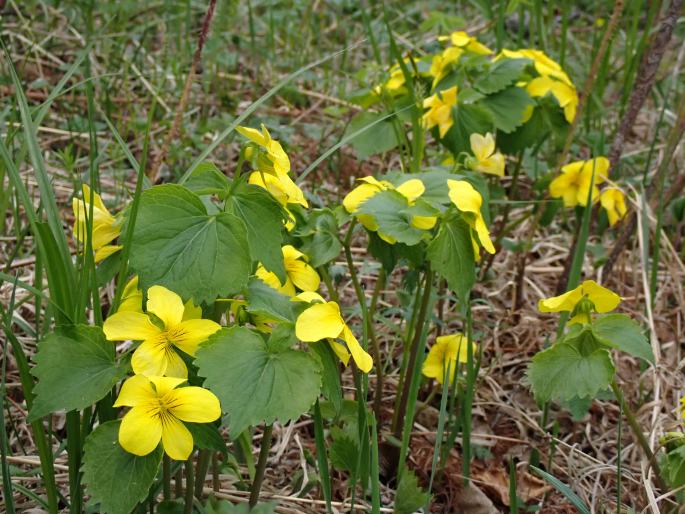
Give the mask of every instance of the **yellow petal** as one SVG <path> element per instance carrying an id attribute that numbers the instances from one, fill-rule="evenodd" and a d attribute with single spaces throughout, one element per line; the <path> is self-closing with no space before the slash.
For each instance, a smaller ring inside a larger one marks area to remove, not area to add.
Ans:
<path id="1" fill-rule="evenodd" d="M 184 305 L 180 296 L 166 288 L 162 286 L 157 285 L 149 288 L 148 290 L 147 311 L 156 315 L 164 324 L 167 329 L 175 326 L 181 322 L 184 312 Z"/>
<path id="2" fill-rule="evenodd" d="M 347 194 L 343 200 L 343 207 L 351 214 L 356 212 L 362 204 L 381 190 L 381 188 L 373 184 L 366 183 L 362 183 Z"/>
<path id="3" fill-rule="evenodd" d="M 138 287 L 138 276 L 135 276 L 128 281 L 122 294 L 121 302 L 117 312 L 128 311 L 138 312 L 142 313 L 142 307 L 143 297 L 142 292 Z"/>
<path id="4" fill-rule="evenodd" d="M 274 175 L 269 174 L 258 171 L 253 171 L 248 178 L 248 183 L 261 187 L 266 190 L 283 206 L 287 205 L 288 201 L 288 196 L 283 185 L 281 183 Z"/>
<path id="5" fill-rule="evenodd" d="M 185 378 L 173 377 L 151 376 L 147 379 L 155 386 L 155 388 L 158 398 L 162 398 L 178 386 L 187 381 Z"/>
<path id="6" fill-rule="evenodd" d="M 189 355 L 193 356 L 199 345 L 207 339 L 221 328 L 219 324 L 211 320 L 203 319 L 191 319 L 183 321 L 176 327 L 174 331 L 169 331 L 168 336 L 170 341 L 177 347 Z"/>
<path id="7" fill-rule="evenodd" d="M 533 97 L 542 97 L 552 90 L 554 86 L 554 81 L 548 77 L 542 76 L 534 79 L 530 81 L 526 87 L 527 92 Z"/>
<path id="8" fill-rule="evenodd" d="M 151 339 L 157 336 L 161 333 L 160 329 L 152 323 L 147 315 L 139 312 L 126 311 L 124 312 L 118 312 L 106 319 L 103 325 L 103 330 L 107 339 L 111 341 L 138 340 L 146 340 Z"/>
<path id="9" fill-rule="evenodd" d="M 479 215 L 482 203 L 482 196 L 478 192 L 469 182 L 461 180 L 454 180 L 450 179 L 447 181 L 449 191 L 448 195 L 453 204 L 462 212 L 468 212 Z"/>
<path id="10" fill-rule="evenodd" d="M 304 291 L 294 296 L 291 300 L 294 301 L 302 301 L 308 303 L 312 303 L 316 302 L 325 303 L 325 299 L 318 293 L 313 291 Z"/>
<path id="11" fill-rule="evenodd" d="M 538 308 L 540 312 L 553 312 L 572 311 L 583 296 L 583 294 L 580 286 L 561 295 L 545 299 L 541 299 L 538 304 Z"/>
<path id="12" fill-rule="evenodd" d="M 343 340 L 344 340 L 351 355 L 357 366 L 362 372 L 367 373 L 373 368 L 373 358 L 363 349 L 354 335 L 348 327 L 344 324 L 342 335 Z"/>
<path id="13" fill-rule="evenodd" d="M 348 365 L 351 354 L 349 353 L 344 345 L 332 339 L 329 339 L 328 342 L 329 345 L 341 362 L 346 366 Z M 319 344 L 326 344 L 324 343 L 316 343 Z"/>
<path id="14" fill-rule="evenodd" d="M 191 387 L 193 386 L 176 389 L 167 393 L 162 400 L 165 405 L 174 416 L 183 421 L 202 423 L 212 422 L 221 416 L 221 410 L 219 400 L 214 394 L 207 390 L 200 387 Z"/>
<path id="15" fill-rule="evenodd" d="M 99 248 L 95 251 L 94 260 L 95 263 L 98 263 L 117 252 L 124 247 L 120 245 L 107 245 Z"/>
<path id="16" fill-rule="evenodd" d="M 594 281 L 592 280 L 585 280 L 581 286 L 584 294 L 592 301 L 595 306 L 595 310 L 599 313 L 603 313 L 612 311 L 618 306 L 622 299 L 619 295 L 608 289 L 603 287 Z"/>
<path id="17" fill-rule="evenodd" d="M 437 217 L 433 216 L 412 216 L 411 222 L 411 226 L 418 229 L 423 230 L 429 230 L 433 228 L 437 222 Z"/>
<path id="18" fill-rule="evenodd" d="M 183 314 L 182 321 L 193 319 L 198 319 L 202 318 L 202 308 L 199 306 L 195 306 L 190 298 L 184 305 L 184 309 Z"/>
<path id="19" fill-rule="evenodd" d="M 118 396 L 113 406 L 118 407 L 126 406 L 133 407 L 150 401 L 156 399 L 156 395 L 148 378 L 142 375 L 134 375 L 125 381 L 122 386 Z"/>
<path id="20" fill-rule="evenodd" d="M 329 338 L 337 338 L 341 333 L 345 326 L 344 322 L 341 316 L 339 306 L 334 302 L 327 302 L 322 304 L 317 303 L 308 308 L 299 315 L 296 321 L 296 335 L 299 340 L 306 342 L 313 342 Z"/>
<path id="21" fill-rule="evenodd" d="M 268 139 L 258 130 L 253 128 L 247 127 L 239 126 L 235 129 L 241 134 L 252 141 L 260 146 L 264 147 L 268 143 Z"/>
<path id="22" fill-rule="evenodd" d="M 576 185 L 576 174 L 570 172 L 563 173 L 553 179 L 549 186 L 550 196 L 554 198 L 563 198 L 564 204 L 567 207 L 572 207 L 577 205 L 577 193 L 578 189 Z"/>
<path id="23" fill-rule="evenodd" d="M 166 367 L 164 374 L 168 376 L 183 380 L 187 379 L 188 375 L 188 370 L 186 365 L 181 356 L 171 348 L 167 348 L 165 353 Z"/>
<path id="24" fill-rule="evenodd" d="M 475 220 L 475 229 L 479 239 L 480 243 L 487 252 L 491 254 L 494 254 L 496 250 L 490 238 L 489 231 L 480 213 Z"/>
<path id="25" fill-rule="evenodd" d="M 284 261 L 287 265 L 288 262 L 300 259 L 308 260 L 306 255 L 291 245 L 284 245 L 281 249 Z"/>
<path id="26" fill-rule="evenodd" d="M 169 413 L 165 413 L 162 419 L 162 441 L 164 449 L 168 456 L 174 460 L 183 461 L 187 460 L 191 455 L 193 448 L 193 439 L 191 434 L 182 422 Z"/>
<path id="27" fill-rule="evenodd" d="M 475 133 L 470 135 L 470 144 L 472 152 L 478 161 L 484 161 L 495 152 L 495 142 L 491 133 L 487 133 L 485 136 Z"/>
<path id="28" fill-rule="evenodd" d="M 168 363 L 169 359 L 167 353 L 173 354 L 172 359 L 175 355 L 173 348 L 164 340 L 149 340 L 143 342 L 134 352 L 132 356 L 131 363 L 134 373 L 149 376 L 163 376 L 167 371 Z"/>
<path id="29" fill-rule="evenodd" d="M 289 277 L 297 288 L 304 291 L 314 291 L 318 289 L 320 282 L 320 277 L 314 268 L 308 264 L 300 260 L 292 260 L 286 263 L 286 271 Z"/>
<path id="30" fill-rule="evenodd" d="M 410 204 L 420 197 L 425 191 L 425 187 L 422 181 L 418 179 L 411 179 L 404 182 L 396 188 L 397 193 L 398 192 L 408 200 Z"/>
<path id="31" fill-rule="evenodd" d="M 467 45 L 471 42 L 472 38 L 466 32 L 462 31 L 456 31 L 450 34 L 450 39 L 453 45 L 458 47 L 462 47 Z"/>
<path id="32" fill-rule="evenodd" d="M 285 283 L 281 283 L 275 273 L 268 271 L 261 265 L 256 269 L 255 275 L 261 280 L 272 288 L 288 296 L 293 296 L 296 292 L 293 284 L 289 277 L 287 278 Z"/>
<path id="33" fill-rule="evenodd" d="M 150 409 L 147 407 L 133 407 L 123 418 L 120 427 L 118 436 L 120 445 L 128 452 L 139 456 L 143 456 L 149 454 L 157 447 L 162 436 L 162 424 L 158 416 L 150 414 Z"/>

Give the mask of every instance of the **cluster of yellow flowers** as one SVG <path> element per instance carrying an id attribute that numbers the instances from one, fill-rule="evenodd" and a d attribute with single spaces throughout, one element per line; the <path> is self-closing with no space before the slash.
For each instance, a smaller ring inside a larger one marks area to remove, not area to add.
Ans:
<path id="1" fill-rule="evenodd" d="M 623 193 L 614 185 L 604 188 L 600 194 L 599 186 L 607 181 L 610 163 L 606 157 L 597 157 L 597 158 L 585 161 L 578 161 L 567 164 L 561 168 L 561 174 L 550 183 L 550 195 L 554 198 L 562 198 L 566 207 L 573 207 L 577 205 L 586 206 L 589 198 L 593 204 L 599 199 L 600 203 L 607 213 L 610 225 L 614 225 L 625 216 L 627 210 Z"/>

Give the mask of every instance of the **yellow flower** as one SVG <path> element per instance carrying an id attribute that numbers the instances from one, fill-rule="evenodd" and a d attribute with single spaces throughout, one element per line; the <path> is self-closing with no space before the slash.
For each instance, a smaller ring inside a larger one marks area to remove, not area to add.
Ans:
<path id="1" fill-rule="evenodd" d="M 482 201 L 482 197 L 478 191 L 467 181 L 449 179 L 447 182 L 449 190 L 449 197 L 452 202 L 462 214 L 465 220 L 472 229 L 472 241 L 474 245 L 474 252 L 478 256 L 478 249 L 473 232 L 474 230 L 479 242 L 488 253 L 495 254 L 495 249 L 490 237 L 488 229 L 481 212 Z"/>
<path id="2" fill-rule="evenodd" d="M 542 51 L 535 49 L 520 49 L 515 51 L 504 49 L 494 60 L 498 60 L 504 57 L 512 59 L 523 58 L 531 59 L 537 72 L 542 76 L 547 76 L 555 78 L 565 83 L 569 86 L 573 87 L 573 83 L 557 62 L 550 58 Z"/>
<path id="3" fill-rule="evenodd" d="M 614 188 L 605 188 L 600 195 L 600 200 L 602 207 L 606 210 L 609 220 L 610 226 L 614 226 L 618 221 L 624 217 L 627 212 L 624 195 L 621 190 Z"/>
<path id="4" fill-rule="evenodd" d="M 606 180 L 610 163 L 606 157 L 598 157 L 587 161 L 578 161 L 567 164 L 560 169 L 562 173 L 551 182 L 549 187 L 550 195 L 554 198 L 563 198 L 565 207 L 572 207 L 577 205 L 586 206 L 594 173 L 594 182 L 592 186 L 592 202 L 594 203 L 599 196 L 599 190 L 597 186 Z"/>
<path id="5" fill-rule="evenodd" d="M 470 135 L 470 143 L 475 159 L 469 159 L 468 163 L 470 168 L 484 173 L 496 175 L 502 177 L 505 171 L 505 158 L 501 153 L 496 151 L 495 142 L 491 133 L 488 133 L 484 136 L 475 133 Z"/>
<path id="6" fill-rule="evenodd" d="M 103 325 L 103 330 L 107 339 L 111 341 L 122 341 L 127 340 L 142 341 L 141 345 L 134 351 L 131 363 L 135 373 L 153 376 L 164 375 L 187 378 L 187 367 L 176 351 L 178 349 L 191 356 L 194 355 L 199 345 L 220 329 L 220 325 L 214 321 L 202 319 L 192 319 L 188 316 L 197 315 L 197 309 L 189 302 L 185 307 L 180 296 L 164 287 L 159 285 L 148 288 L 147 313 L 131 311 L 118 312 L 108 318 Z M 159 320 L 156 325 L 148 315 L 153 314 Z M 186 315 L 188 308 L 190 312 Z"/>
<path id="7" fill-rule="evenodd" d="M 433 84 L 433 88 L 437 85 L 441 79 L 447 75 L 450 66 L 458 61 L 463 53 L 462 49 L 458 47 L 448 47 L 440 54 L 433 56 L 429 73 L 429 74 L 434 77 Z"/>
<path id="8" fill-rule="evenodd" d="M 119 432 L 119 443 L 127 452 L 140 456 L 148 455 L 156 448 L 161 440 L 165 451 L 170 458 L 181 461 L 188 459 L 193 449 L 193 437 L 183 422 L 202 423 L 212 422 L 221 416 L 220 402 L 214 394 L 200 387 L 188 387 L 176 388 L 186 379 L 166 377 L 136 375 L 126 380 L 113 407 L 131 407 L 122 420 Z"/>
<path id="9" fill-rule="evenodd" d="M 121 249 L 122 246 L 108 244 L 120 235 L 120 227 L 115 217 L 110 214 L 98 193 L 92 192 L 93 201 L 92 208 L 93 213 L 91 222 L 92 228 L 92 248 L 95 253 L 94 258 L 96 264 Z M 73 232 L 77 240 L 85 245 L 87 240 L 88 233 L 86 220 L 90 216 L 91 206 L 91 190 L 88 185 L 82 184 L 82 199 L 76 198 L 72 199 L 72 207 L 75 218 Z"/>
<path id="10" fill-rule="evenodd" d="M 453 125 L 452 110 L 457 104 L 457 85 L 450 88 L 437 93 L 427 98 L 423 102 L 423 107 L 429 109 L 422 117 L 424 127 L 429 130 L 438 125 L 440 138 L 443 138 Z"/>
<path id="11" fill-rule="evenodd" d="M 465 31 L 457 31 L 452 33 L 451 33 L 449 37 L 443 36 L 437 38 L 442 41 L 449 40 L 455 46 L 480 55 L 488 55 L 493 53 L 492 50 L 479 42 L 476 37 L 470 36 Z"/>
<path id="12" fill-rule="evenodd" d="M 358 212 L 360 206 L 380 191 L 389 190 L 395 190 L 407 199 L 410 206 L 425 192 L 425 185 L 418 179 L 410 179 L 396 187 L 388 181 L 379 181 L 370 175 L 357 180 L 362 183 L 347 194 L 343 201 L 344 208 L 351 214 L 355 214 L 360 223 L 368 230 L 373 232 L 378 231 L 378 224 L 372 215 Z M 415 228 L 423 230 L 431 230 L 437 221 L 435 216 L 419 216 L 413 215 L 411 225 Z M 385 234 L 379 233 L 380 237 L 390 244 L 395 244 L 395 239 Z"/>
<path id="13" fill-rule="evenodd" d="M 582 300 L 587 300 L 592 303 L 592 311 L 599 313 L 605 313 L 614 310 L 622 300 L 620 296 L 608 289 L 601 286 L 592 280 L 586 280 L 578 287 L 559 296 L 539 300 L 538 309 L 542 312 L 574 312 Z M 587 310 L 581 308 L 581 312 L 576 313 L 569 323 L 589 322 L 590 318 Z"/>
<path id="14" fill-rule="evenodd" d="M 542 97 L 551 92 L 558 102 L 560 106 L 564 111 L 564 115 L 568 123 L 572 123 L 575 117 L 578 103 L 578 98 L 577 93 L 574 87 L 561 81 L 553 79 L 548 76 L 541 76 L 530 81 L 526 87 L 527 92 L 533 97 Z"/>
<path id="15" fill-rule="evenodd" d="M 449 380 L 452 384 L 456 375 L 457 366 L 457 362 L 464 363 L 468 363 L 468 341 L 467 337 L 459 333 L 436 337 L 436 343 L 431 347 L 422 367 L 422 373 L 427 377 L 436 379 L 440 384 L 444 384 L 444 378 L 448 372 L 449 366 Z M 473 341 L 471 347 L 473 357 L 475 360 L 476 345 Z"/>
<path id="16" fill-rule="evenodd" d="M 317 293 L 311 293 L 299 295 L 294 299 L 310 302 L 317 301 L 299 315 L 296 321 L 296 336 L 303 342 L 315 342 L 327 339 L 332 343 L 332 348 L 346 365 L 349 358 L 348 350 L 357 366 L 362 372 L 368 373 L 374 364 L 371 357 L 361 346 L 342 318 L 339 306 L 336 302 L 325 302 Z M 342 339 L 346 344 L 346 349 L 339 343 L 336 339 Z"/>
<path id="17" fill-rule="evenodd" d="M 142 312 L 143 296 L 142 292 L 138 287 L 139 282 L 137 274 L 129 280 L 125 286 L 117 312 L 127 311 Z"/>
<path id="18" fill-rule="evenodd" d="M 303 291 L 316 291 L 320 283 L 320 277 L 314 268 L 307 263 L 307 256 L 289 244 L 282 247 L 282 251 L 286 273 L 286 280 L 283 285 L 273 272 L 267 271 L 260 263 L 255 274 L 259 278 L 271 287 L 288 296 L 294 296 L 296 292 L 296 287 Z"/>
<path id="19" fill-rule="evenodd" d="M 252 128 L 240 126 L 236 129 L 239 133 L 246 137 L 266 151 L 267 161 L 258 159 L 259 167 L 265 171 L 274 172 L 278 175 L 289 173 L 291 165 L 288 156 L 278 141 L 272 139 L 265 125 L 261 123 L 261 132 Z"/>

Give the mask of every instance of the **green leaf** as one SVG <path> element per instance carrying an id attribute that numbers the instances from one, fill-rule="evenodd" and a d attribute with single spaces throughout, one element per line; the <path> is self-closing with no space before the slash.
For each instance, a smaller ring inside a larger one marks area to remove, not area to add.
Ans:
<path id="1" fill-rule="evenodd" d="M 254 315 L 262 315 L 274 320 L 289 322 L 294 322 L 295 318 L 293 310 L 294 302 L 291 301 L 289 297 L 282 294 L 271 287 L 258 278 L 252 277 L 249 283 L 246 296 L 248 304 L 247 311 Z"/>
<path id="2" fill-rule="evenodd" d="M 425 215 L 423 209 L 416 206 L 410 206 L 406 198 L 394 190 L 386 190 L 378 193 L 362 204 L 359 209 L 360 213 L 372 215 L 379 227 L 378 232 L 394 238 L 399 242 L 412 246 L 418 244 L 428 232 L 412 227 L 411 220 L 413 215 Z"/>
<path id="3" fill-rule="evenodd" d="M 120 421 L 112 421 L 99 426 L 87 437 L 84 447 L 83 470 L 83 481 L 86 491 L 91 497 L 91 502 L 100 504 L 100 512 L 111 514 L 127 514 L 140 502 L 146 499 L 149 489 L 153 483 L 161 461 L 163 452 L 161 445 L 148 455 L 140 457 L 127 452 L 118 444 L 118 434 Z"/>
<path id="4" fill-rule="evenodd" d="M 343 137 L 347 137 L 374 123 L 376 124 L 349 141 L 357 153 L 360 159 L 364 159 L 372 155 L 382 153 L 395 148 L 398 144 L 396 133 L 391 120 L 377 121 L 388 114 L 365 112 L 361 112 L 354 117 L 349 124 Z"/>
<path id="5" fill-rule="evenodd" d="M 397 488 L 394 507 L 394 514 L 412 514 L 426 504 L 429 495 L 418 484 L 417 476 L 410 470 L 406 468 L 402 472 L 400 480 Z"/>
<path id="6" fill-rule="evenodd" d="M 36 364 L 31 373 L 39 379 L 34 391 L 36 395 L 28 420 L 32 422 L 52 412 L 63 410 L 80 410 L 95 403 L 106 395 L 118 381 L 124 377 L 128 369 L 127 365 L 116 362 L 113 343 L 106 341 L 101 328 L 81 325 L 61 329 L 59 333 L 52 333 L 39 343 L 38 352 L 35 358 Z"/>
<path id="7" fill-rule="evenodd" d="M 234 327 L 216 332 L 198 351 L 196 361 L 200 376 L 206 377 L 205 385 L 220 399 L 224 411 L 228 413 L 230 433 L 234 437 L 251 425 L 262 423 L 270 424 L 277 420 L 282 423 L 295 419 L 307 411 L 317 398 L 321 388 L 321 370 L 315 358 L 302 350 L 286 349 L 277 352 L 272 351 L 260 335 L 244 327 Z"/>
<path id="8" fill-rule="evenodd" d="M 551 400 L 558 400 L 567 401 L 573 398 L 595 397 L 598 392 L 608 387 L 614 377 L 615 369 L 610 353 L 595 342 L 590 330 L 584 330 L 570 338 L 565 338 L 551 347 L 535 355 L 529 367 L 528 376 L 536 398 L 540 402 L 545 402 Z"/>
<path id="9" fill-rule="evenodd" d="M 258 186 L 240 182 L 226 199 L 226 211 L 235 215 L 243 221 L 247 230 L 247 238 L 252 259 L 261 262 L 267 270 L 276 274 L 283 284 L 286 279 L 286 274 L 281 246 L 283 241 L 284 217 L 284 211 L 280 205 L 267 190 Z"/>
<path id="10" fill-rule="evenodd" d="M 652 349 L 639 324 L 624 314 L 608 314 L 600 317 L 592 322 L 592 329 L 596 337 L 602 342 L 640 358 L 650 363 L 654 364 L 654 358 Z"/>
<path id="11" fill-rule="evenodd" d="M 213 301 L 219 296 L 228 297 L 242 290 L 247 283 L 251 262 L 245 226 L 240 219 L 229 213 L 209 215 L 200 198 L 182 186 L 169 184 L 152 187 L 141 195 L 138 217 L 135 227 L 131 255 L 131 266 L 138 273 L 142 287 L 147 288 L 153 285 L 163 285 L 185 298 L 192 298 L 196 304 Z"/>
<path id="12" fill-rule="evenodd" d="M 685 482 L 685 446 L 679 446 L 679 447 L 669 452 L 666 457 L 668 478 L 670 485 L 674 488 L 682 486 Z"/>
<path id="13" fill-rule="evenodd" d="M 527 148 L 532 147 L 540 143 L 548 134 L 550 130 L 548 124 L 544 110 L 540 107 L 535 107 L 531 118 L 525 123 L 512 132 L 508 133 L 501 131 L 497 134 L 497 145 L 501 151 L 509 155 L 513 155 Z"/>
<path id="14" fill-rule="evenodd" d="M 330 448 L 330 460 L 332 465 L 339 470 L 347 471 L 354 474 L 357 464 L 359 451 L 357 441 L 338 427 L 333 427 L 331 433 L 333 437 L 333 441 Z"/>
<path id="15" fill-rule="evenodd" d="M 488 73 L 475 83 L 475 88 L 481 92 L 488 95 L 498 92 L 516 82 L 526 67 L 531 61 L 528 59 L 503 59 L 493 64 Z"/>
<path id="16" fill-rule="evenodd" d="M 578 510 L 580 514 L 590 514 L 590 510 L 580 497 L 579 497 L 571 490 L 569 486 L 562 482 L 552 475 L 535 466 L 530 465 L 530 469 L 554 487 L 566 497 Z"/>
<path id="17" fill-rule="evenodd" d="M 330 209 L 322 209 L 312 213 L 308 223 L 301 235 L 306 237 L 302 250 L 310 259 L 310 264 L 316 268 L 328 263 L 337 257 L 340 253 L 342 249 L 342 245 L 338 236 L 339 232 L 338 223 L 334 214 Z"/>
<path id="18" fill-rule="evenodd" d="M 493 131 L 493 124 L 492 117 L 489 110 L 479 105 L 467 104 L 458 103 L 454 109 L 452 114 L 454 121 L 453 125 L 441 141 L 445 146 L 451 150 L 454 155 L 458 155 L 461 151 L 471 153 L 470 140 L 470 135 L 474 133 L 483 134 Z"/>
<path id="19" fill-rule="evenodd" d="M 484 106 L 491 112 L 495 126 L 503 132 L 508 133 L 512 132 L 518 127 L 523 124 L 523 119 L 527 106 L 536 104 L 525 90 L 519 87 L 513 86 L 487 97 L 479 103 Z"/>
<path id="20" fill-rule="evenodd" d="M 197 165 L 193 170 L 188 179 L 185 183 L 185 187 L 199 195 L 208 195 L 215 194 L 223 198 L 229 190 L 232 182 L 211 162 L 206 161 Z"/>
<path id="21" fill-rule="evenodd" d="M 227 452 L 226 444 L 219 430 L 219 427 L 214 423 L 196 423 L 184 422 L 185 425 L 191 433 L 195 447 L 219 452 L 225 455 Z"/>
<path id="22" fill-rule="evenodd" d="M 310 347 L 319 358 L 322 369 L 322 392 L 324 396 L 334 408 L 336 418 L 341 413 L 343 398 L 342 386 L 340 381 L 339 362 L 336 356 L 327 341 L 319 341 L 321 342 L 311 343 Z"/>
<path id="23" fill-rule="evenodd" d="M 475 281 L 475 259 L 471 236 L 471 230 L 468 224 L 456 213 L 450 213 L 442 221 L 436 236 L 427 247 L 427 255 L 430 260 L 434 270 L 447 280 L 448 285 L 459 297 L 463 302 L 468 296 L 469 292 Z"/>
<path id="24" fill-rule="evenodd" d="M 293 323 L 280 323 L 274 327 L 267 341 L 268 346 L 270 351 L 276 353 L 284 351 L 292 347 L 298 342 L 295 333 L 295 328 Z"/>

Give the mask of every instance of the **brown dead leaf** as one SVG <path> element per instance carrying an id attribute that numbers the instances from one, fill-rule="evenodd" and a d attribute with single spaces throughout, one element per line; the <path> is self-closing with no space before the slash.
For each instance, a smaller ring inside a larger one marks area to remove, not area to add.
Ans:
<path id="1" fill-rule="evenodd" d="M 483 482 L 482 487 L 493 497 L 506 506 L 510 506 L 509 497 L 509 473 L 505 466 L 502 465 L 498 467 L 492 466 L 479 470 L 474 468 L 473 478 Z M 531 474 L 519 469 L 517 472 L 517 494 L 525 503 L 542 498 L 544 494 L 552 489 L 547 483 Z"/>

